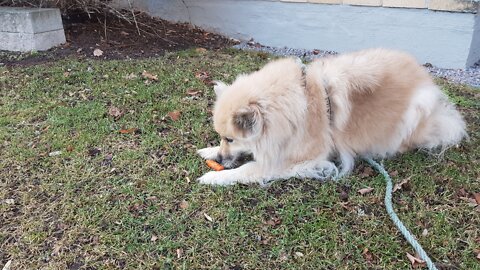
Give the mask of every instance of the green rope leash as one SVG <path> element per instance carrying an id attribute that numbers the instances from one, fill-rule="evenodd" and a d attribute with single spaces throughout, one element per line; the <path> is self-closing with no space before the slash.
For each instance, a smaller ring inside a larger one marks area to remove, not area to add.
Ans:
<path id="1" fill-rule="evenodd" d="M 438 270 L 427 254 L 408 229 L 404 225 L 398 217 L 394 211 L 392 204 L 392 191 L 393 187 L 392 180 L 387 172 L 382 165 L 370 158 L 363 158 L 381 174 L 384 176 L 386 183 L 385 204 L 387 212 L 393 222 L 400 231 L 404 237 L 406 239 L 419 255 L 421 259 L 425 261 L 427 265 L 429 270 Z"/>

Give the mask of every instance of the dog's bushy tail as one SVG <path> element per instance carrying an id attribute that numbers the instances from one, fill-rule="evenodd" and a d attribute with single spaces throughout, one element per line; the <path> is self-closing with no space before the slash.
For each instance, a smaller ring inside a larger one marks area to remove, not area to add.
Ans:
<path id="1" fill-rule="evenodd" d="M 442 95 L 437 105 L 432 112 L 423 123 L 422 131 L 416 139 L 419 148 L 442 153 L 447 149 L 452 146 L 459 144 L 462 139 L 468 137 L 466 130 L 466 125 L 462 117 L 453 104 L 449 102 L 446 96 Z"/>

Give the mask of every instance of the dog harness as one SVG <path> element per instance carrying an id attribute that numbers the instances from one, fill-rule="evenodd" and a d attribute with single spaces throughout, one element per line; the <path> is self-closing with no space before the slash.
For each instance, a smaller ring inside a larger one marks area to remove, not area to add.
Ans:
<path id="1" fill-rule="evenodd" d="M 325 98 L 327 109 L 328 119 L 330 124 L 332 121 L 332 116 L 331 103 L 328 91 L 328 88 L 325 86 L 329 83 L 324 79 L 323 78 L 323 83 L 325 91 Z M 306 90 L 307 84 L 306 79 L 307 67 L 302 61 L 300 58 L 297 58 L 297 62 L 298 62 L 300 66 L 302 71 L 302 76 L 303 86 Z"/>

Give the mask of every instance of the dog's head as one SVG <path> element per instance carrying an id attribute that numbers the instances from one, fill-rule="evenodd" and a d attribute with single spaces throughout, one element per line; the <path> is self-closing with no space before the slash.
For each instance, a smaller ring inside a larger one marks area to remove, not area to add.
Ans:
<path id="1" fill-rule="evenodd" d="M 214 126 L 221 139 L 218 161 L 227 168 L 235 168 L 245 163 L 245 157 L 251 154 L 256 161 L 266 162 L 265 153 L 275 153 L 288 136 L 296 132 L 295 123 L 297 117 L 302 118 L 305 99 L 303 94 L 302 73 L 301 65 L 294 59 L 288 58 L 271 62 L 258 71 L 237 77 L 231 85 L 227 85 L 221 82 L 217 82 L 214 88 L 216 95 L 216 100 L 213 115 Z M 290 103 L 295 104 L 295 108 L 290 108 Z M 271 148 L 274 144 L 276 150 Z"/>
<path id="2" fill-rule="evenodd" d="M 227 85 L 221 82 L 217 82 L 214 88 L 217 98 L 215 105 L 213 121 L 215 129 L 221 138 L 219 155 L 216 160 L 227 168 L 235 168 L 253 159 L 253 153 L 257 142 L 263 131 L 265 126 L 261 104 L 256 100 L 246 97 L 244 91 L 238 91 L 237 85 Z"/>

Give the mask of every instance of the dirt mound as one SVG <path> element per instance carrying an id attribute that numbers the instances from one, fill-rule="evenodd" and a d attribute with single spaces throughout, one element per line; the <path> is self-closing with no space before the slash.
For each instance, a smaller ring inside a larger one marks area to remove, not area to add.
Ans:
<path id="1" fill-rule="evenodd" d="M 113 59 L 144 58 L 160 56 L 169 51 L 175 51 L 195 47 L 202 47 L 208 49 L 219 49 L 232 46 L 235 42 L 226 37 L 205 31 L 186 23 L 173 23 L 160 19 L 151 17 L 141 12 L 135 12 L 135 21 L 122 19 L 114 15 L 96 14 L 89 16 L 83 13 L 71 15 L 63 19 L 67 43 L 48 51 L 37 53 L 16 53 L 0 51 L 0 62 L 7 66 L 18 65 L 26 65 L 52 61 L 73 55 L 80 58 Z M 101 56 L 94 56 L 93 51 L 97 49 L 96 54 Z"/>

